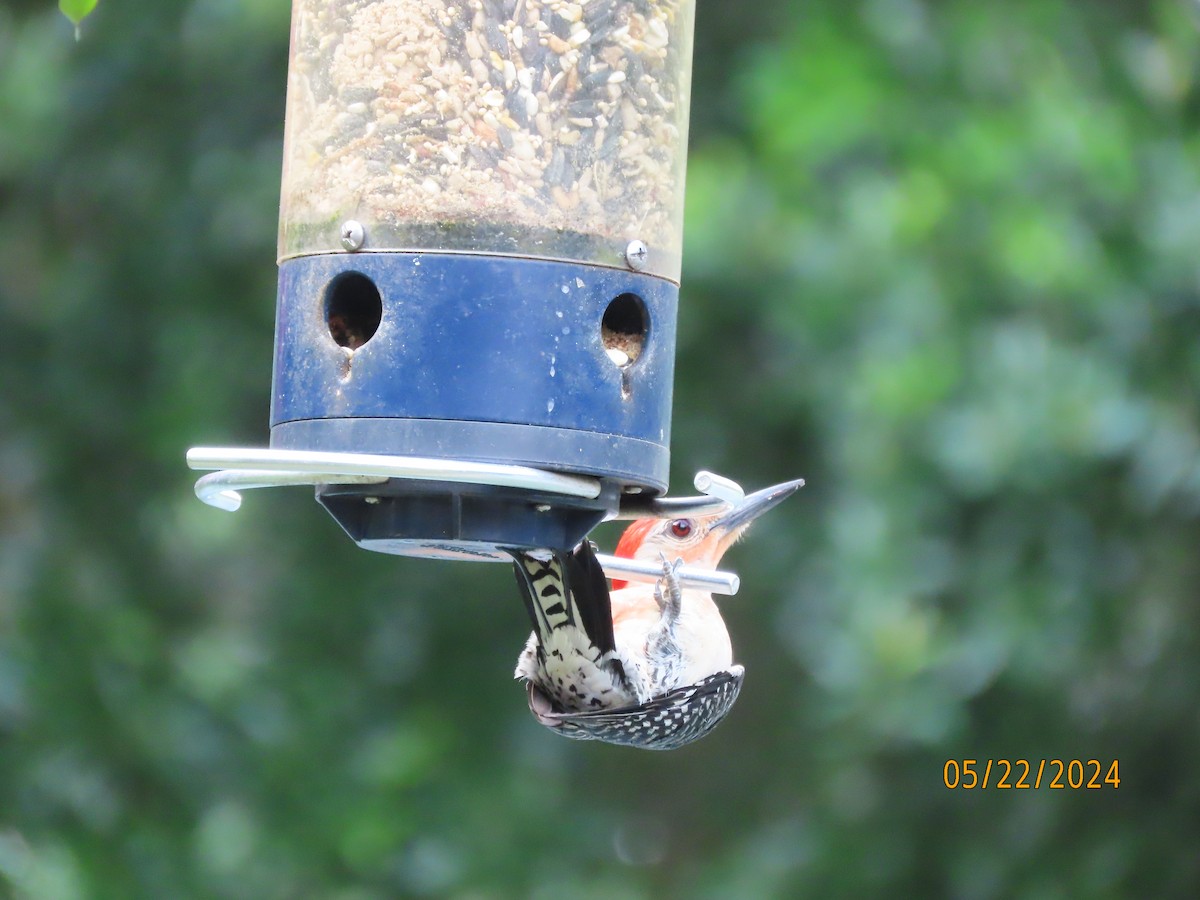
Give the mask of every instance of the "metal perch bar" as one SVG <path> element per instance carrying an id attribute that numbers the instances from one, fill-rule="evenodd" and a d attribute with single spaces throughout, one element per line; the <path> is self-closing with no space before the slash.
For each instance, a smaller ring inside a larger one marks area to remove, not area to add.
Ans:
<path id="1" fill-rule="evenodd" d="M 187 455 L 188 465 L 194 469 L 232 470 L 247 480 L 236 485 L 245 488 L 308 483 L 317 484 L 374 483 L 355 481 L 358 476 L 369 476 L 380 481 L 395 478 L 492 485 L 591 499 L 600 495 L 600 485 L 597 479 L 549 472 L 529 467 L 415 457 L 268 449 L 224 448 L 192 448 Z M 225 485 L 215 490 L 209 487 L 217 480 L 206 475 L 205 496 L 200 496 L 201 484 L 197 482 L 197 495 L 206 502 L 224 509 L 236 509 L 240 499 L 236 501 Z M 244 472 L 257 472 L 257 480 L 245 476 Z M 308 476 L 308 480 L 294 480 L 299 475 Z"/>
<path id="2" fill-rule="evenodd" d="M 239 490 L 284 486 L 328 484 L 373 484 L 387 482 L 387 476 L 367 475 L 340 475 L 328 473 L 311 473 L 254 469 L 226 469 L 203 476 L 195 483 L 195 493 L 200 500 L 211 506 L 231 512 L 239 510 L 242 500 Z"/>
<path id="3" fill-rule="evenodd" d="M 647 517 L 656 518 L 675 518 L 719 513 L 740 503 L 744 498 L 744 491 L 735 481 L 702 469 L 695 477 L 694 486 L 706 496 L 667 498 L 644 498 L 636 495 L 623 497 L 620 508 L 612 518 L 621 520 Z"/>
<path id="4" fill-rule="evenodd" d="M 549 472 L 528 467 L 383 455 L 247 448 L 191 448 L 186 457 L 191 469 L 215 470 L 197 480 L 194 493 L 207 504 L 230 512 L 241 507 L 241 490 L 280 486 L 335 484 L 381 484 L 393 478 L 504 486 L 592 499 L 601 491 L 597 479 Z M 695 478 L 696 487 L 708 495 L 703 497 L 654 499 L 637 506 L 625 503 L 616 518 L 631 518 L 641 515 L 670 517 L 718 512 L 742 500 L 742 489 L 732 480 L 702 470 Z M 682 585 L 726 595 L 737 594 L 740 581 L 735 573 L 682 566 L 676 573 Z M 609 577 L 641 582 L 655 582 L 664 575 L 659 564 L 600 554 L 598 558 Z"/>
<path id="5" fill-rule="evenodd" d="M 738 483 L 728 478 L 706 470 L 700 470 L 694 478 L 694 488 L 704 494 L 722 499 L 732 506 L 740 504 L 745 496 L 744 491 Z"/>
<path id="6" fill-rule="evenodd" d="M 726 595 L 735 595 L 740 587 L 740 577 L 733 573 L 722 571 L 683 566 L 676 570 L 676 574 L 683 586 L 705 590 Z M 597 553 L 597 558 L 607 574 L 611 577 L 616 576 L 628 581 L 654 582 L 664 577 L 662 564 L 635 560 Z"/>

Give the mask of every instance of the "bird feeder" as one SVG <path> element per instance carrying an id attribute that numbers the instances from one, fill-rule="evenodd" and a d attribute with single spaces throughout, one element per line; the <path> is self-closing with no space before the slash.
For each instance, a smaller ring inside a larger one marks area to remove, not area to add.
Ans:
<path id="1" fill-rule="evenodd" d="M 236 506 L 236 488 L 314 482 L 319 500 L 361 547 L 394 553 L 455 559 L 509 559 L 499 547 L 572 546 L 604 518 L 716 508 L 741 492 L 719 478 L 717 494 L 690 500 L 660 500 L 667 486 L 692 45 L 693 0 L 293 0 L 279 235 L 279 278 L 269 450 L 196 449 L 188 456 L 193 467 L 222 470 L 199 480 L 196 491 L 215 505 Z"/>

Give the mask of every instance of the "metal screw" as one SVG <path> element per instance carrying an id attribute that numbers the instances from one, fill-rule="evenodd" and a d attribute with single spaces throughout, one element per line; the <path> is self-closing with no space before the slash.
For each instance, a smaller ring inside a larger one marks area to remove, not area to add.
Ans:
<path id="1" fill-rule="evenodd" d="M 629 267 L 635 271 L 642 271 L 645 267 L 648 256 L 648 249 L 646 244 L 640 239 L 634 239 L 628 243 L 625 252 L 625 258 Z"/>
<path id="2" fill-rule="evenodd" d="M 378 496 L 368 496 L 364 498 L 365 503 L 369 505 L 375 505 L 380 504 L 381 500 Z"/>
<path id="3" fill-rule="evenodd" d="M 550 504 L 536 504 L 534 508 L 538 512 L 542 513 L 550 511 L 552 508 Z"/>
<path id="4" fill-rule="evenodd" d="M 346 250 L 351 252 L 359 250 L 363 245 L 365 238 L 365 233 L 363 225 L 356 220 L 351 219 L 344 222 L 341 227 L 340 232 L 340 236 L 342 245 Z"/>

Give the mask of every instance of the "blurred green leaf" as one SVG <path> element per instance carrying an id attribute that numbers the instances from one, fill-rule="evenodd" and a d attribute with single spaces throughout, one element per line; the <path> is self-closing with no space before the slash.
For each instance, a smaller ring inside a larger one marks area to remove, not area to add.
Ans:
<path id="1" fill-rule="evenodd" d="M 740 597 L 721 603 L 747 684 L 727 723 L 693 748 L 660 756 L 561 740 L 532 722 L 511 670 L 529 626 L 505 567 L 441 564 L 361 552 L 303 491 L 255 495 L 232 517 L 198 504 L 182 454 L 192 444 L 263 445 L 267 439 L 276 269 L 274 249 L 289 32 L 284 0 L 106 5 L 106 45 L 68 52 L 52 8 L 24 0 L 0 8 L 0 896 L 35 898 L 216 897 L 958 896 L 1200 897 L 1196 706 L 1200 705 L 1200 263 L 1200 35 L 1194 3 L 1043 0 L 874 0 L 697 4 L 685 257 L 674 384 L 673 483 L 678 492 L 700 467 L 725 472 L 750 488 L 802 475 L 809 486 L 752 530 L 726 561 L 743 578 Z M 1119 758 L 1119 791 L 947 791 L 940 779 L 947 758 Z M 617 524 L 597 534 L 611 548 Z"/>
<path id="2" fill-rule="evenodd" d="M 81 37 L 80 27 L 82 22 L 96 7 L 98 0 L 59 0 L 59 9 L 75 26 L 76 40 Z"/>

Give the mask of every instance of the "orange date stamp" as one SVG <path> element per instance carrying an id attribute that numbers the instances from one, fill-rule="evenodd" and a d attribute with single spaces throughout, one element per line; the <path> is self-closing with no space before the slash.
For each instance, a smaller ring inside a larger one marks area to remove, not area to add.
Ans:
<path id="1" fill-rule="evenodd" d="M 943 782 L 946 788 L 953 790 L 994 789 L 1087 789 L 1094 790 L 1120 788 L 1119 760 L 1077 759 L 976 759 L 948 759 L 943 768 Z"/>

